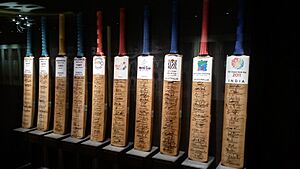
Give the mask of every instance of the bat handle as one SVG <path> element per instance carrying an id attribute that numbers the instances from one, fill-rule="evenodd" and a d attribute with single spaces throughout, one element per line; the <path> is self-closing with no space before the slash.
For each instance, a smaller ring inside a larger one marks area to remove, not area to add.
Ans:
<path id="1" fill-rule="evenodd" d="M 238 23 L 236 31 L 236 40 L 234 52 L 234 55 L 242 55 L 244 54 L 243 43 L 243 38 L 244 34 L 243 36 L 244 22 L 244 10 L 245 6 L 244 4 L 244 0 L 239 0 L 239 4 L 238 19 Z"/>
<path id="2" fill-rule="evenodd" d="M 178 4 L 177 0 L 172 0 L 172 22 L 171 39 L 171 46 L 170 53 L 178 53 L 178 34 L 177 30 L 178 24 Z"/>
<path id="3" fill-rule="evenodd" d="M 27 27 L 27 45 L 26 52 L 26 56 L 33 56 L 32 52 L 32 48 L 31 33 L 31 27 L 29 27 L 31 26 Z"/>
<path id="4" fill-rule="evenodd" d="M 203 7 L 202 28 L 201 40 L 200 44 L 200 48 L 199 55 L 208 55 L 207 42 L 208 41 L 207 34 L 208 17 L 208 4 L 209 0 L 203 0 Z"/>
<path id="5" fill-rule="evenodd" d="M 125 8 L 120 8 L 120 35 L 119 39 L 120 37 L 119 42 L 119 55 L 122 56 L 126 55 L 125 46 Z"/>
<path id="6" fill-rule="evenodd" d="M 43 15 L 41 18 L 41 33 L 42 49 L 42 55 L 40 56 L 44 56 L 46 57 L 48 56 L 47 47 L 46 31 L 46 19 Z"/>
<path id="7" fill-rule="evenodd" d="M 65 48 L 65 18 L 64 14 L 59 14 L 59 55 L 66 55 Z"/>
<path id="8" fill-rule="evenodd" d="M 83 32 L 82 23 L 82 13 L 78 13 L 77 16 L 77 56 L 79 57 L 83 57 L 84 53 L 83 55 L 83 45 L 82 30 Z"/>
<path id="9" fill-rule="evenodd" d="M 103 50 L 102 40 L 102 36 L 103 24 L 102 26 L 103 20 L 102 13 L 101 11 L 97 11 L 97 44 L 96 55 L 104 55 Z"/>
<path id="10" fill-rule="evenodd" d="M 145 6 L 144 11 L 144 25 L 143 40 L 143 50 L 142 54 L 145 55 L 149 55 L 150 53 L 149 37 L 149 7 L 147 6 Z"/>

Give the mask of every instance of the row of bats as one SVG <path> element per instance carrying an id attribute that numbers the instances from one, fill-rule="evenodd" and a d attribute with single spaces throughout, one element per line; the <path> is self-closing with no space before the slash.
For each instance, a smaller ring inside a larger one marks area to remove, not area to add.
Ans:
<path id="1" fill-rule="evenodd" d="M 221 163 L 227 166 L 241 168 L 244 164 L 244 148 L 247 102 L 249 56 L 244 55 L 242 47 L 242 22 L 238 25 L 236 46 L 234 55 L 227 57 L 225 89 L 222 152 Z M 208 0 L 203 0 L 203 12 L 201 40 L 199 50 L 199 55 L 193 58 L 193 67 L 189 142 L 188 157 L 192 160 L 203 162 L 208 162 L 210 124 L 211 118 L 212 76 L 213 58 L 208 54 L 207 41 Z M 173 156 L 178 155 L 180 138 L 182 87 L 182 55 L 179 54 L 177 44 L 177 35 L 178 1 L 172 0 L 172 25 L 171 48 L 170 53 L 165 55 L 164 62 L 164 70 L 160 144 L 160 153 Z M 149 39 L 149 8 L 145 7 L 144 17 L 143 52 L 137 59 L 136 110 L 134 148 L 141 151 L 150 151 L 152 147 L 152 138 L 154 94 L 153 62 L 154 56 L 150 54 Z M 114 59 L 113 94 L 112 111 L 111 144 L 115 146 L 124 146 L 128 145 L 129 101 L 129 78 L 130 63 L 125 48 L 125 9 L 120 7 L 120 33 L 119 54 Z M 96 54 L 93 58 L 92 99 L 92 114 L 90 139 L 94 141 L 105 141 L 107 106 L 107 60 L 102 47 L 102 12 L 97 10 L 97 47 Z M 71 126 L 71 137 L 82 138 L 86 136 L 85 132 L 87 113 L 87 65 L 82 49 L 82 16 L 78 13 L 77 20 L 77 57 L 74 58 L 73 91 Z M 69 102 L 68 98 L 67 65 L 68 59 L 65 52 L 64 41 L 65 28 L 64 15 L 59 14 L 59 53 L 55 60 L 55 68 L 54 123 L 53 132 L 59 134 L 66 134 L 67 111 Z M 42 55 L 39 59 L 39 84 L 37 122 L 37 130 L 49 131 L 51 101 L 49 59 L 46 48 L 46 22 L 44 16 L 41 20 L 42 26 Z M 35 112 L 34 58 L 31 52 L 30 27 L 27 33 L 27 51 L 24 60 L 24 97 L 22 127 L 32 129 Z M 238 20 L 243 20 L 241 9 Z"/>

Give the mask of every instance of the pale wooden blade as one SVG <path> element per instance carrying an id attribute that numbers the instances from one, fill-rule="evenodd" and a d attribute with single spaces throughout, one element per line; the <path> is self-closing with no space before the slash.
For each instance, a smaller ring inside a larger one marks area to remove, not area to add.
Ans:
<path id="1" fill-rule="evenodd" d="M 81 138 L 85 137 L 87 109 L 87 77 L 86 72 L 87 74 L 86 67 L 86 60 L 85 56 L 80 58 L 74 58 L 74 71 L 73 88 L 73 92 L 72 113 L 71 132 L 71 136 L 77 138 Z"/>
<path id="2" fill-rule="evenodd" d="M 93 59 L 93 69 L 92 90 L 92 109 L 91 130 L 91 140 L 96 141 L 103 141 L 105 140 L 106 120 L 107 101 L 106 82 L 107 81 L 106 77 L 105 67 L 106 69 L 106 57 L 104 56 L 94 56 Z"/>
<path id="3" fill-rule="evenodd" d="M 138 150 L 145 151 L 149 151 L 152 149 L 153 121 L 153 107 L 154 91 L 153 68 L 153 56 L 138 56 L 137 76 L 136 99 L 136 108 L 135 127 L 134 148 Z"/>
<path id="4" fill-rule="evenodd" d="M 181 99 L 182 95 L 181 90 L 182 86 L 181 77 L 182 55 L 175 54 L 165 55 L 164 68 L 164 77 L 163 88 L 162 111 L 161 133 L 160 142 L 160 152 L 164 154 L 175 156 L 178 154 L 179 150 L 180 131 L 181 117 Z"/>
<path id="5" fill-rule="evenodd" d="M 68 96 L 67 98 L 68 91 L 67 68 L 68 58 L 66 57 L 58 57 L 57 56 L 56 61 L 55 86 L 55 92 L 54 113 L 54 127 L 53 132 L 59 134 L 65 134 L 66 132 L 67 119 L 68 113 L 67 115 L 68 109 Z"/>
<path id="6" fill-rule="evenodd" d="M 49 130 L 50 120 L 51 112 L 51 108 L 50 89 L 50 82 L 49 65 L 50 57 L 40 57 L 39 62 L 39 87 L 38 106 L 37 130 L 45 131 Z"/>
<path id="7" fill-rule="evenodd" d="M 34 57 L 24 57 L 24 80 L 23 99 L 23 107 L 22 126 L 24 128 L 31 128 L 33 127 L 35 112 L 35 74 L 34 61 Z"/>
<path id="8" fill-rule="evenodd" d="M 113 92 L 112 115 L 111 139 L 111 144 L 114 146 L 120 146 L 122 147 L 127 145 L 128 143 L 128 136 L 129 114 L 129 69 L 129 58 L 128 56 L 124 56 L 120 57 L 117 56 L 113 59 L 115 59 L 114 66 L 114 71 Z"/>

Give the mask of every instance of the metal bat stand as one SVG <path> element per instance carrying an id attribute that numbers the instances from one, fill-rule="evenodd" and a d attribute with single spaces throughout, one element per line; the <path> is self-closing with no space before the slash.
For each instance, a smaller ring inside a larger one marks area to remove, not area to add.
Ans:
<path id="1" fill-rule="evenodd" d="M 146 152 L 147 151 L 143 151 L 137 150 L 133 148 L 127 152 L 126 153 L 126 160 L 128 165 L 127 168 L 144 169 L 151 169 L 152 167 L 152 161 L 151 157 L 160 150 L 157 148 L 159 147 L 153 146 L 151 150 Z"/>
<path id="2" fill-rule="evenodd" d="M 121 169 L 125 162 L 125 153 L 133 147 L 133 142 L 129 142 L 126 147 L 120 147 L 114 146 L 110 144 L 102 148 L 101 156 L 100 158 L 104 160 L 106 164 L 104 165 L 108 165 L 107 168 L 116 169 Z"/>
<path id="3" fill-rule="evenodd" d="M 179 169 L 181 167 L 180 163 L 184 160 L 185 154 L 186 153 L 182 151 L 181 150 L 177 156 L 172 156 L 163 154 L 159 152 L 155 155 L 152 157 L 153 161 L 153 169 Z"/>
<path id="4" fill-rule="evenodd" d="M 231 167 L 225 166 L 223 166 L 220 162 L 216 169 L 240 169 L 238 168 Z M 247 168 L 242 168 L 245 169 Z"/>
<path id="5" fill-rule="evenodd" d="M 186 169 L 207 169 L 211 168 L 211 165 L 215 158 L 211 156 L 210 155 L 207 162 L 205 162 L 205 163 L 192 160 L 191 160 L 188 158 L 185 159 L 182 163 L 183 168 Z"/>

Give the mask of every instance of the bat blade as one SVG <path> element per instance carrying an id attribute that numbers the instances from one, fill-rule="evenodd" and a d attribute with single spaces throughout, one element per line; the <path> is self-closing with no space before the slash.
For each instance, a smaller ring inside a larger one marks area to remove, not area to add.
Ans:
<path id="1" fill-rule="evenodd" d="M 153 62 L 154 56 L 149 55 L 149 56 L 138 56 L 137 76 L 136 99 L 136 108 L 135 127 L 134 148 L 138 150 L 145 151 L 150 151 L 152 147 L 152 143 L 153 113 L 153 107 L 154 89 L 153 70 L 154 72 L 153 66 Z"/>
<path id="2" fill-rule="evenodd" d="M 77 138 L 83 138 L 85 135 L 86 120 L 87 112 L 87 79 L 86 72 L 87 74 L 86 67 L 86 58 L 84 57 L 75 57 L 74 60 L 74 69 L 73 88 L 72 117 L 71 132 L 71 136 Z"/>
<path id="3" fill-rule="evenodd" d="M 212 66 L 213 58 L 209 56 L 198 56 L 193 58 L 193 71 L 192 94 L 191 108 L 190 127 L 190 131 L 188 157 L 193 160 L 202 162 L 206 162 L 208 160 L 209 140 L 210 127 L 211 115 L 211 98 L 212 82 L 211 84 L 212 78 Z"/>
<path id="4" fill-rule="evenodd" d="M 38 101 L 39 99 L 38 106 L 37 130 L 45 131 L 49 130 L 50 122 L 51 107 L 50 96 L 50 76 L 49 72 L 50 72 L 49 68 L 50 68 L 49 64 L 50 60 L 50 57 L 40 57 L 39 60 L 39 94 Z"/>
<path id="5" fill-rule="evenodd" d="M 181 99 L 182 95 L 181 90 L 182 86 L 181 77 L 182 55 L 176 54 L 166 54 L 164 62 L 164 77 L 163 88 L 162 111 L 161 135 L 160 146 L 160 152 L 164 154 L 175 156 L 178 154 L 179 150 L 180 131 L 181 111 Z"/>
<path id="6" fill-rule="evenodd" d="M 68 94 L 68 80 L 67 75 L 68 61 L 68 57 L 66 56 L 65 47 L 65 18 L 64 14 L 59 14 L 59 50 L 58 57 L 56 57 L 55 64 L 55 92 L 54 113 L 54 125 L 53 132 L 59 134 L 65 134 L 67 129 L 67 121 L 68 103 L 69 101 L 67 96 Z"/>
<path id="7" fill-rule="evenodd" d="M 105 68 L 106 70 L 106 56 L 94 56 L 93 59 L 93 71 L 92 92 L 92 112 L 91 133 L 91 140 L 98 141 L 104 141 L 105 137 L 106 123 L 107 100 L 106 85 L 107 78 Z"/>
<path id="8" fill-rule="evenodd" d="M 34 71 L 35 73 L 34 62 L 34 57 L 32 56 L 30 57 L 24 57 L 24 80 L 23 99 L 23 108 L 22 127 L 25 128 L 31 128 L 33 127 L 35 112 L 35 78 Z"/>
<path id="9" fill-rule="evenodd" d="M 129 114 L 129 61 L 129 57 L 127 56 L 116 56 L 114 59 L 114 69 L 113 92 L 112 115 L 111 141 L 111 145 L 118 146 L 122 147 L 127 145 L 128 141 L 128 136 Z"/>
<path id="10" fill-rule="evenodd" d="M 227 57 L 225 89 L 224 109 L 223 130 L 222 148 L 221 163 L 226 166 L 241 168 L 244 166 L 244 157 L 245 135 L 246 129 L 247 107 L 248 87 L 248 83 L 249 61 L 250 57 L 245 55 L 240 56 L 231 56 Z"/>

